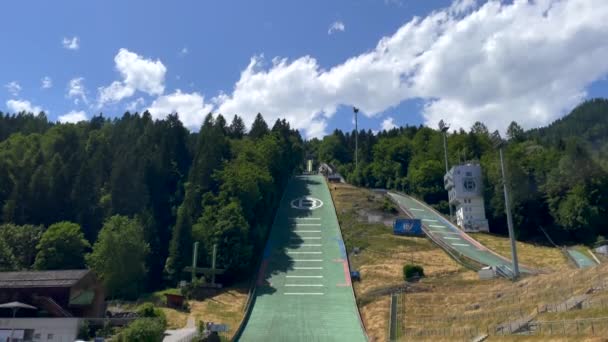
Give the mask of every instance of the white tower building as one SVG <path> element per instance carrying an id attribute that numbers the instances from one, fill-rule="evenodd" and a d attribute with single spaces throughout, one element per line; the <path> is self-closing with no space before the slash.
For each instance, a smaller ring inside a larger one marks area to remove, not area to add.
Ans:
<path id="1" fill-rule="evenodd" d="M 488 222 L 485 216 L 485 210 L 483 196 L 483 184 L 480 164 L 466 164 L 453 166 L 444 177 L 444 184 L 449 196 L 449 203 L 455 207 L 455 212 L 457 225 L 467 232 L 475 232 L 480 231 L 489 232 Z"/>

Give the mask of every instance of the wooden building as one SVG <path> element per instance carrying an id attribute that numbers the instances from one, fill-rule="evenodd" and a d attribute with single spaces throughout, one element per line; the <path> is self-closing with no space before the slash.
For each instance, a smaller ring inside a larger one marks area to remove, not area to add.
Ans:
<path id="1" fill-rule="evenodd" d="M 28 304 L 38 308 L 33 312 L 28 310 L 18 313 L 17 317 L 105 317 L 105 292 L 101 283 L 92 270 L 78 270 L 34 271 L 14 272 L 0 272 L 0 304 L 10 302 L 19 302 Z M 0 311 L 0 317 L 10 317 L 8 312 Z"/>

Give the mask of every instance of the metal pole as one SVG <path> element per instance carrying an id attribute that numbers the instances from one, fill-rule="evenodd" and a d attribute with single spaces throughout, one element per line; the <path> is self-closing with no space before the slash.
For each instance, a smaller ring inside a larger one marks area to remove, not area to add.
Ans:
<path id="1" fill-rule="evenodd" d="M 357 109 L 354 113 L 355 117 L 355 170 L 358 170 L 358 121 L 357 114 L 358 110 Z"/>
<path id="2" fill-rule="evenodd" d="M 192 270 L 191 272 L 192 282 L 194 282 L 196 278 L 196 269 L 197 265 L 198 249 L 199 243 L 198 241 L 194 243 L 194 248 L 192 264 Z"/>
<path id="3" fill-rule="evenodd" d="M 444 150 L 445 163 L 446 175 L 449 171 L 448 159 L 447 148 L 447 134 L 444 130 L 443 134 Z M 453 214 L 452 205 L 450 204 L 450 200 L 448 197 L 448 203 L 450 215 L 450 220 L 453 221 Z"/>
<path id="4" fill-rule="evenodd" d="M 213 246 L 212 261 L 212 277 L 211 284 L 214 285 L 215 285 L 215 277 L 216 263 L 217 245 L 218 244 L 214 244 Z"/>
<path id="5" fill-rule="evenodd" d="M 501 169 L 502 175 L 504 196 L 505 202 L 505 209 L 507 217 L 508 231 L 511 244 L 512 259 L 513 265 L 513 280 L 519 277 L 519 270 L 517 256 L 516 245 L 514 235 L 512 218 L 510 209 L 508 193 L 506 177 L 505 172 L 503 154 L 502 147 L 500 147 L 499 150 Z"/>

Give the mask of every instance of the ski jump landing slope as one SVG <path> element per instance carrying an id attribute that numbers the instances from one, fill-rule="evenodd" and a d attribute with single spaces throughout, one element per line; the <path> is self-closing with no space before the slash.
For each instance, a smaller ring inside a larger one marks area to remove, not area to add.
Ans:
<path id="1" fill-rule="evenodd" d="M 278 210 L 265 250 L 254 293 L 253 304 L 242 333 L 234 338 L 239 341 L 353 341 L 367 341 L 361 322 L 352 289 L 347 258 L 333 203 L 325 181 L 321 176 L 299 176 L 290 181 Z"/>
<path id="2" fill-rule="evenodd" d="M 406 212 L 410 214 L 413 218 L 421 219 L 423 225 L 427 234 L 434 240 L 441 241 L 443 246 L 452 250 L 457 255 L 462 255 L 477 262 L 477 263 L 488 266 L 500 266 L 508 268 L 510 272 L 512 265 L 511 261 L 495 253 L 468 235 L 428 206 L 428 205 L 409 196 L 397 193 L 389 192 L 389 196 Z M 520 271 L 526 273 L 535 273 L 535 271 L 525 267 L 520 264 Z"/>

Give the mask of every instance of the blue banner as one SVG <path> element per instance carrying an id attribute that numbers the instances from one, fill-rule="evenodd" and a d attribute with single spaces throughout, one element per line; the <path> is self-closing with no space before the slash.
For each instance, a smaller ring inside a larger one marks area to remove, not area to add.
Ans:
<path id="1" fill-rule="evenodd" d="M 393 226 L 395 235 L 423 235 L 422 227 L 420 219 L 396 219 Z"/>

